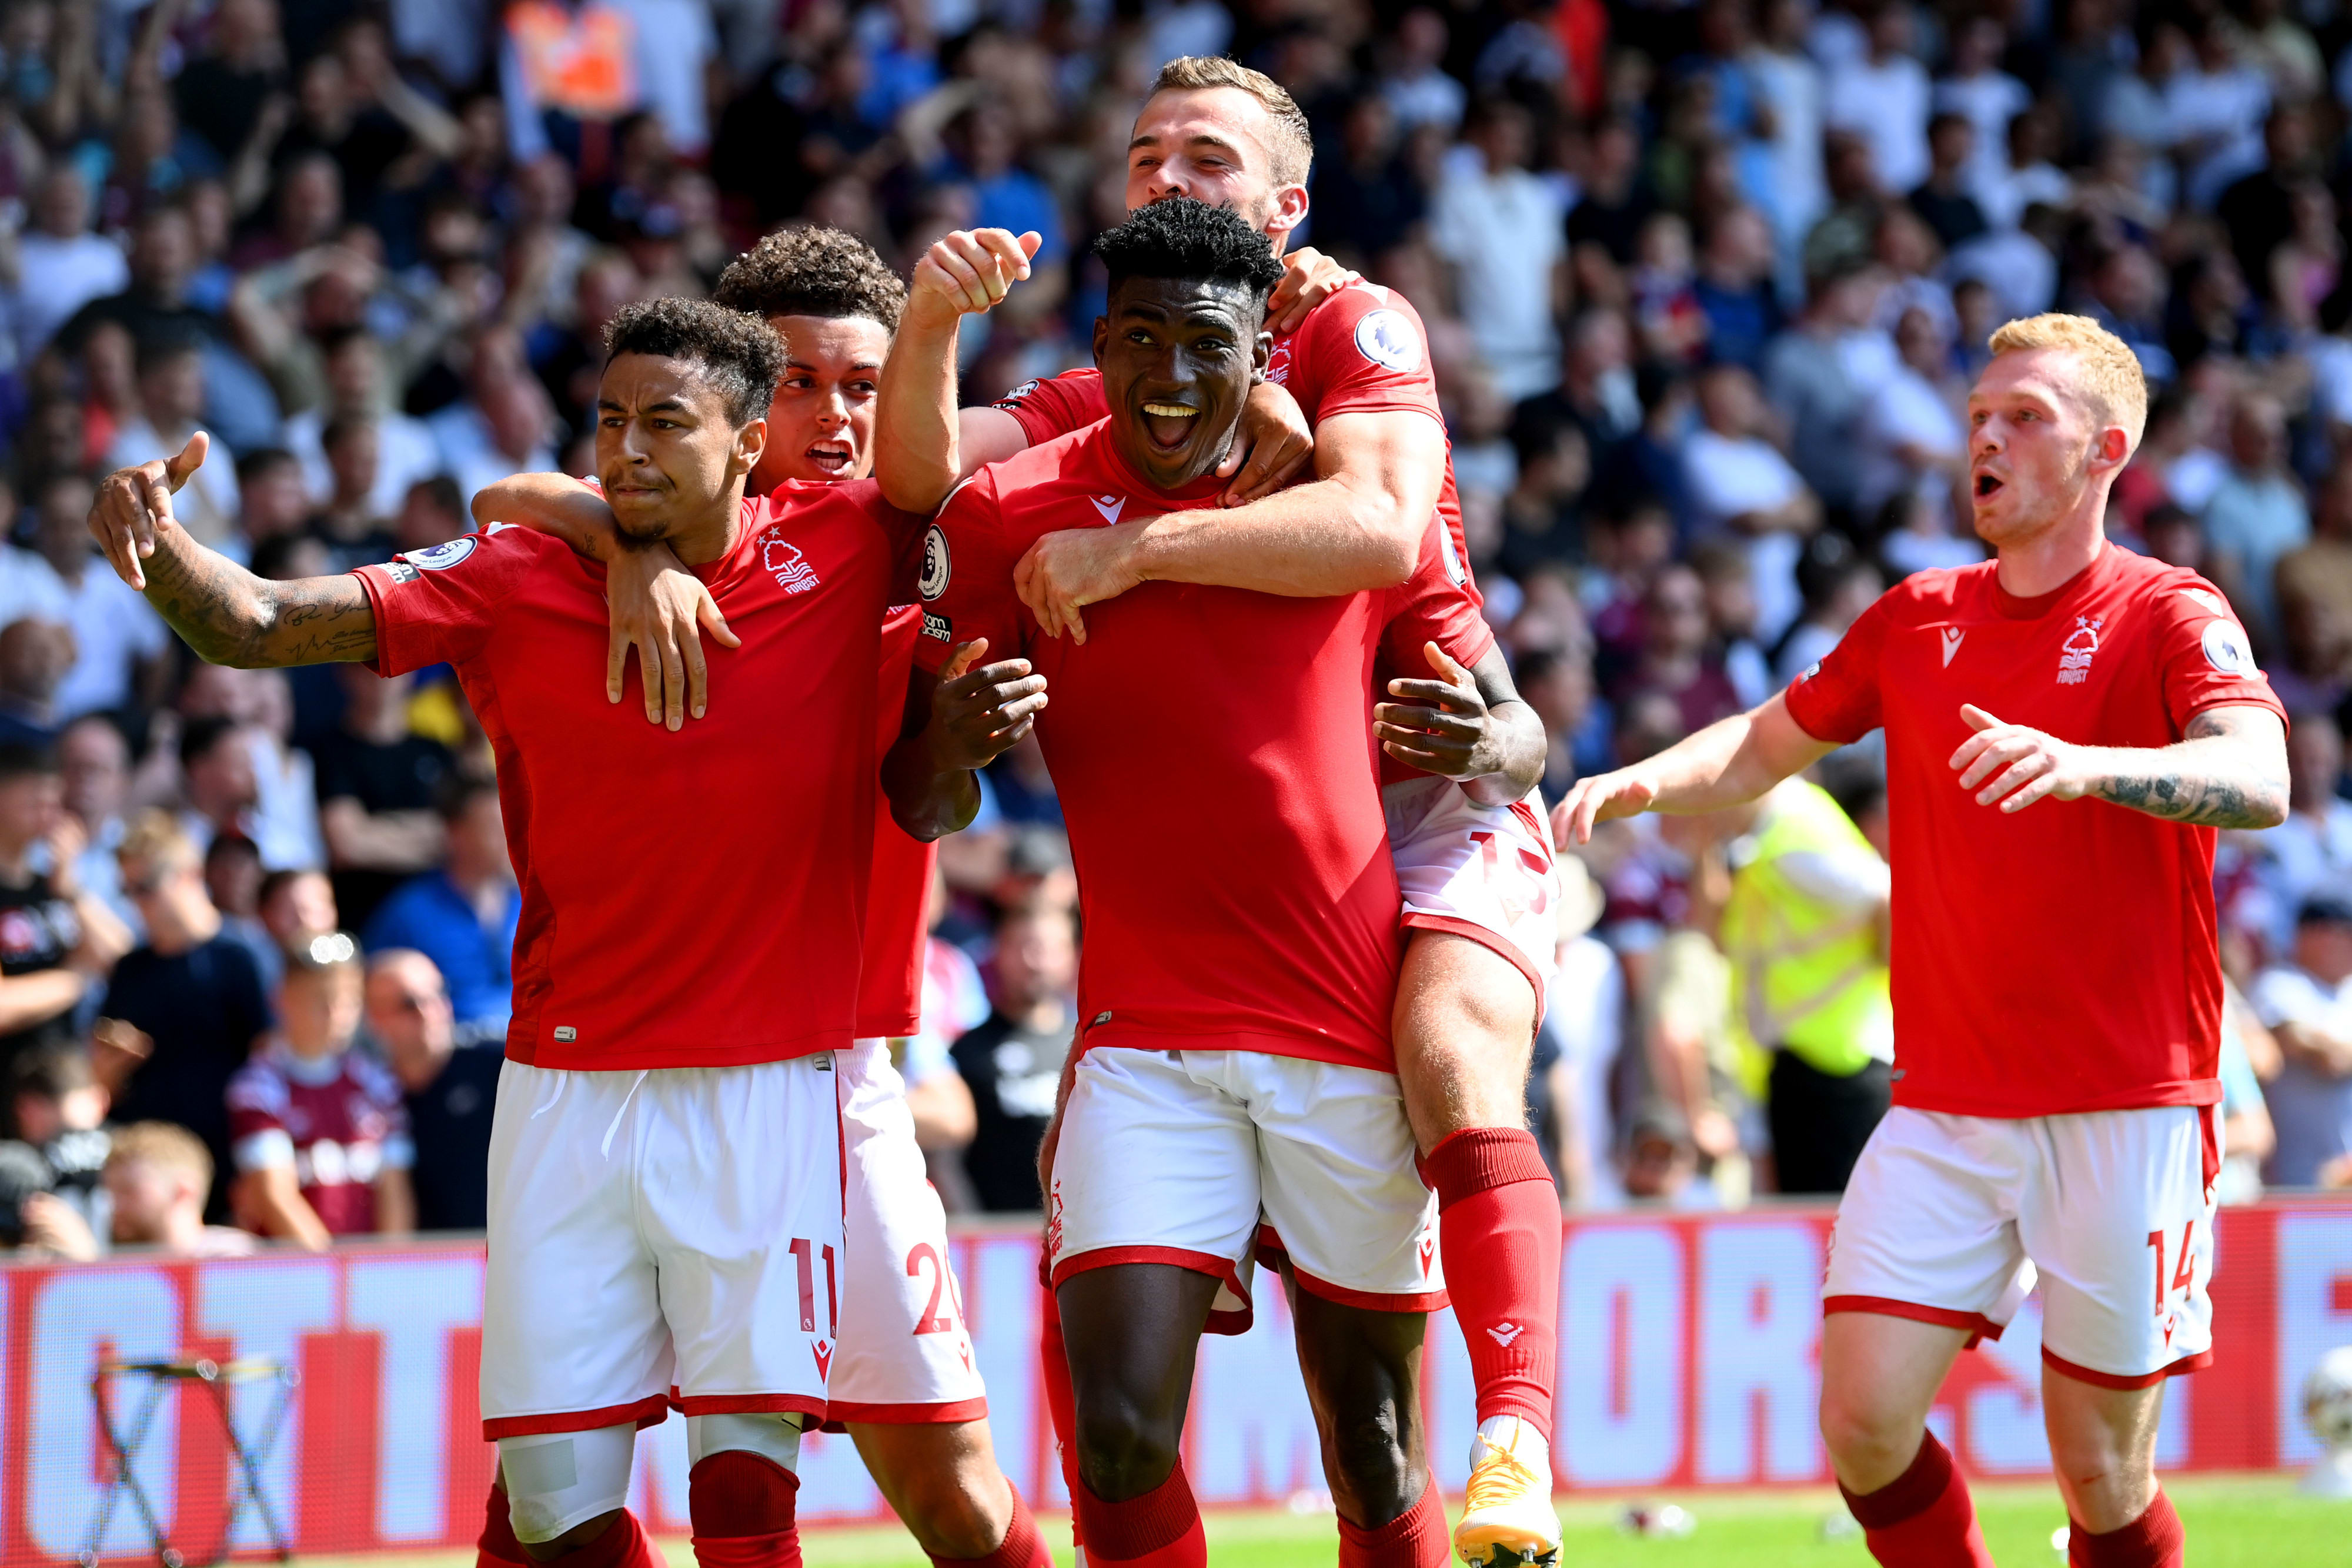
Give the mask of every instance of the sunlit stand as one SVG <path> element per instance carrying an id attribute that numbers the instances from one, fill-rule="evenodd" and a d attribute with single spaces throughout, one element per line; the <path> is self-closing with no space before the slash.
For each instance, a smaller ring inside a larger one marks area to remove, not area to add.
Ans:
<path id="1" fill-rule="evenodd" d="M 261 1487 L 261 1471 L 276 1444 L 299 1379 L 298 1372 L 273 1361 L 248 1358 L 220 1363 L 205 1358 L 185 1361 L 101 1362 L 93 1375 L 91 1389 L 99 1432 L 106 1448 L 110 1469 L 86 1546 L 78 1558 L 84 1568 L 97 1564 L 121 1498 L 127 1492 L 152 1543 L 162 1568 L 186 1568 L 187 1558 L 170 1543 L 165 1523 L 159 1519 L 136 1474 L 133 1461 L 173 1385 L 196 1384 L 208 1390 L 221 1422 L 240 1485 L 233 1488 L 220 1542 L 207 1564 L 225 1561 L 231 1550 L 239 1517 L 249 1501 L 279 1563 L 291 1560 L 291 1546 Z M 252 1444 L 238 1431 L 230 1408 L 229 1385 L 274 1380 L 279 1386 Z M 120 1376 L 144 1380 L 144 1394 L 127 1430 L 115 1425 L 110 1382 Z"/>

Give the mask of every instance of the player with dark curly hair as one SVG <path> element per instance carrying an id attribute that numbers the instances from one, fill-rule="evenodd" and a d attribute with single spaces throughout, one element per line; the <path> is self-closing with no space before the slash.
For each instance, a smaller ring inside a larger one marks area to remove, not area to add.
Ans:
<path id="1" fill-rule="evenodd" d="M 202 434 L 176 457 L 110 476 L 89 521 L 113 565 L 205 658 L 250 667 L 360 660 L 384 674 L 450 663 L 490 742 L 523 903 L 515 956 L 516 997 L 491 1137 L 481 1409 L 504 1480 L 484 1552 L 589 1568 L 648 1568 L 658 1560 L 625 1505 L 636 1430 L 678 1409 L 688 1417 L 688 1512 L 704 1568 L 777 1568 L 798 1560 L 795 1469 L 802 1427 L 824 1416 L 842 1327 L 845 1190 L 837 1063 L 854 1041 L 876 791 L 874 768 L 843 763 L 898 732 L 900 702 L 877 703 L 885 611 L 910 591 L 922 523 L 886 507 L 873 485 L 793 485 L 748 497 L 785 346 L 763 321 L 707 302 L 664 299 L 626 306 L 611 322 L 597 406 L 597 491 L 563 476 L 523 476 L 486 491 L 490 517 L 514 494 L 572 517 L 593 559 L 536 529 L 499 526 L 341 577 L 268 583 L 194 543 L 173 517 L 171 497 L 205 458 Z M 680 736 L 636 722 L 579 679 L 605 642 L 606 563 L 658 549 L 695 571 L 736 628 L 711 664 L 737 700 Z M 775 715 L 801 715 L 834 744 L 778 745 Z"/>
<path id="2" fill-rule="evenodd" d="M 942 1052 L 929 1061 L 919 1032 L 923 949 L 937 849 L 900 830 L 883 809 L 877 813 L 866 917 L 856 1044 L 840 1057 L 846 1180 L 843 1325 L 829 1383 L 830 1422 L 845 1428 L 892 1508 L 925 1550 L 940 1562 L 988 1561 L 995 1568 L 1047 1568 L 1044 1542 L 1023 1500 L 998 1463 L 986 1417 L 986 1396 L 950 1270 L 945 1213 L 928 1178 L 919 1124 L 969 1124 L 971 1093 Z M 785 342 L 784 364 L 768 412 L 769 442 L 751 477 L 754 492 L 825 486 L 870 497 L 876 387 L 906 290 L 866 242 L 840 230 L 808 226 L 772 234 L 727 267 L 715 291 L 718 303 L 766 319 Z M 677 640 L 693 644 L 696 622 L 723 629 L 724 620 L 707 585 L 656 548 L 619 559 L 608 579 L 614 647 L 652 648 L 645 685 L 656 691 L 686 667 Z M 909 602 L 886 616 L 877 690 L 882 712 L 899 712 L 908 688 L 920 612 Z M 578 519 L 530 504 L 545 479 L 535 479 L 488 502 L 499 517 L 572 537 Z M 700 712 L 707 674 L 698 645 L 687 700 Z"/>
<path id="3" fill-rule="evenodd" d="M 1089 1563 L 1200 1568 L 1206 1547 L 1179 1448 L 1199 1334 L 1247 1327 L 1255 1260 L 1279 1256 L 1342 1536 L 1342 1561 L 1370 1568 L 1430 1568 L 1447 1556 L 1446 1518 L 1428 1470 L 1416 1378 L 1426 1314 L 1445 1301 L 1435 1270 L 1435 1199 L 1419 1180 L 1389 1031 L 1398 971 L 1397 901 L 1365 708 L 1371 661 L 1385 641 L 1459 643 L 1474 605 L 1376 591 L 1318 598 L 1154 581 L 1092 609 L 1087 643 L 1047 637 L 1017 595 L 1014 565 L 1045 532 L 1178 510 L 1215 493 L 1244 399 L 1266 368 L 1265 299 L 1281 269 L 1262 237 L 1235 212 L 1181 198 L 1145 207 L 1097 242 L 1110 284 L 1093 339 L 1108 419 L 982 469 L 943 507 L 925 548 L 922 665 L 953 671 L 985 649 L 1019 656 L 1046 677 L 1052 703 L 1035 724 L 1073 842 L 1087 940 L 1079 979 L 1079 1049 L 1066 1074 L 1048 1189 L 1047 1249 L 1075 1396 L 1073 1495 Z M 883 769 L 894 812 L 919 837 L 958 830 L 979 804 L 973 775 L 902 741 Z"/>

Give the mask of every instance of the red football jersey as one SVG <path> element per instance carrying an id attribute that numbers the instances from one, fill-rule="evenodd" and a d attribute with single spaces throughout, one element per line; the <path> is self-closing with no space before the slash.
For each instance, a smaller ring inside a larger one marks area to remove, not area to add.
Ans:
<path id="1" fill-rule="evenodd" d="M 853 1038 L 876 806 L 877 672 L 886 609 L 907 599 L 923 523 L 887 507 L 875 483 L 791 484 L 743 503 L 741 535 L 728 557 L 697 568 L 743 645 L 709 646 L 709 711 L 677 734 L 646 722 L 637 695 L 609 704 L 597 679 L 607 640 L 602 568 L 535 530 L 499 527 L 359 571 L 375 611 L 379 671 L 452 664 L 493 747 L 509 845 L 522 895 L 507 1053 L 515 1060 L 557 1069 L 623 1070 L 748 1064 L 848 1047 Z"/>
<path id="2" fill-rule="evenodd" d="M 982 469 L 950 498 L 929 538 L 921 586 L 928 605 L 918 662 L 936 670 L 956 644 L 985 635 L 992 659 L 1019 652 L 1047 677 L 1051 700 L 1036 727 L 1071 839 L 1086 925 L 1078 997 L 1086 1045 L 1247 1050 L 1393 1071 L 1389 1026 L 1399 957 L 1397 893 L 1363 708 L 1386 596 L 1286 598 L 1226 588 L 1152 581 L 1087 611 L 1087 643 L 1045 637 L 1013 592 L 1013 565 L 1041 534 L 1166 511 L 1213 497 L 1223 482 L 1210 476 L 1173 495 L 1152 489 L 1116 452 L 1107 422 Z"/>
<path id="3" fill-rule="evenodd" d="M 1969 734 L 1961 704 L 2081 745 L 2156 748 L 2177 742 L 2196 712 L 2221 705 L 2281 708 L 2221 595 L 2196 574 L 2107 545 L 2091 567 L 2051 594 L 2021 600 L 1999 586 L 1995 562 L 1912 575 L 1884 595 L 1786 695 L 1794 719 L 1820 740 L 1847 742 L 1885 727 L 1894 878 L 1892 983 L 1896 1030 L 1894 1103 L 1950 1113 L 2020 1117 L 2215 1101 L 2221 990 L 2211 881 L 2215 830 L 2172 823 L 2105 801 L 2041 801 L 2013 815 L 1978 803 L 1948 762 Z"/>
<path id="4" fill-rule="evenodd" d="M 1401 292 L 1360 281 L 1340 290 L 1311 310 L 1297 330 L 1275 336 L 1266 379 L 1289 390 L 1312 425 L 1341 413 L 1398 411 L 1423 412 L 1444 426 L 1421 319 Z M 1404 591 L 1427 601 L 1426 609 L 1457 624 L 1475 620 L 1483 601 L 1470 573 L 1449 442 L 1438 515 L 1443 526 L 1434 541 L 1438 561 L 1425 549 L 1421 571 Z M 1108 416 L 1099 371 L 1089 367 L 1024 384 L 994 405 L 1014 414 L 1034 445 L 1082 428 Z M 1383 700 L 1391 677 L 1434 678 L 1420 643 L 1389 641 L 1374 670 L 1374 700 Z M 1382 784 L 1413 779 L 1419 771 L 1382 753 L 1379 758 Z M 1448 653 L 1467 667 L 1493 645 L 1490 634 L 1467 659 L 1442 637 Z M 1465 601 L 1458 611 L 1447 611 L 1441 601 L 1455 596 Z"/>
<path id="5" fill-rule="evenodd" d="M 861 1039 L 912 1036 L 919 1027 L 929 897 L 938 849 L 906 833 L 890 815 L 887 799 L 877 792 L 856 1034 Z M 919 607 L 911 604 L 895 608 L 884 623 L 877 693 L 877 763 L 897 739 L 913 662 L 920 616 Z"/>
<path id="6" fill-rule="evenodd" d="M 232 1141 L 241 1170 L 253 1170 L 291 1162 L 301 1193 L 331 1235 L 367 1234 L 377 1229 L 373 1182 L 383 1169 L 407 1169 L 414 1160 L 403 1092 L 387 1068 L 352 1050 L 316 1060 L 298 1057 L 281 1040 L 273 1040 L 232 1077 L 226 1093 Z"/>

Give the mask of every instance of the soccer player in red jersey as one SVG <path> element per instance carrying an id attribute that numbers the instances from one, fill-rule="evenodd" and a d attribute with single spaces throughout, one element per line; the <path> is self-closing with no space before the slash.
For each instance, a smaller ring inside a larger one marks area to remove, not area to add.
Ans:
<path id="1" fill-rule="evenodd" d="M 2102 525 L 2109 491 L 2142 434 L 2147 390 L 2132 351 L 2090 319 L 2042 315 L 2001 327 L 1969 403 L 1974 525 L 1998 556 L 1983 565 L 1915 573 L 1885 595 L 1784 694 L 1630 768 L 1580 782 L 1553 815 L 1561 844 L 1584 841 L 1593 822 L 1643 811 L 1703 812 L 1751 800 L 1840 745 L 1885 728 L 1893 834 L 1894 1105 L 1866 1145 L 1840 1205 L 1824 1291 L 1821 1423 L 1840 1483 L 1878 1562 L 1915 1568 L 1990 1563 L 1965 1484 L 1924 1419 L 1959 1350 L 2002 1329 L 2038 1275 L 2043 1289 L 2043 1406 L 2057 1480 L 2070 1511 L 2069 1562 L 2093 1568 L 2147 1568 L 2182 1562 L 2182 1530 L 2152 1470 L 2164 1379 L 2209 1362 L 2221 995 L 2211 879 L 2216 829 L 2274 826 L 2285 813 L 2284 716 L 2225 600 L 2199 576 L 2106 543 Z"/>
<path id="2" fill-rule="evenodd" d="M 708 582 L 740 644 L 711 661 L 713 689 L 736 698 L 678 736 L 628 717 L 573 677 L 607 640 L 602 571 L 543 533 L 501 527 L 338 577 L 268 583 L 194 544 L 172 518 L 170 497 L 204 460 L 201 436 L 176 457 L 109 476 L 89 523 L 115 566 L 206 659 L 251 666 L 361 660 L 385 673 L 451 663 L 490 740 L 523 904 L 510 1027 L 493 1134 L 481 1405 L 525 1554 L 595 1568 L 656 1561 L 625 1500 L 635 1429 L 678 1407 L 687 1417 L 695 1553 L 706 1568 L 778 1568 L 799 1560 L 794 1512 L 799 1427 L 824 1414 L 842 1305 L 842 1132 L 834 1063 L 852 1041 L 874 801 L 875 679 L 883 617 L 911 573 L 919 524 L 821 486 L 747 498 L 784 348 L 764 322 L 702 302 L 666 299 L 628 306 L 612 322 L 599 399 L 598 471 L 621 530 L 637 543 L 663 542 Z M 835 744 L 780 747 L 772 716 L 789 707 Z"/>
<path id="3" fill-rule="evenodd" d="M 1449 1292 L 1471 1359 L 1480 1422 L 1457 1548 L 1472 1564 L 1554 1555 L 1559 1542 L 1548 1446 L 1553 1402 L 1559 1264 L 1559 1198 L 1524 1117 L 1525 1082 L 1555 946 L 1556 881 L 1538 798 L 1500 789 L 1507 773 L 1485 758 L 1485 777 L 1455 788 L 1415 735 L 1475 723 L 1498 735 L 1540 734 L 1509 685 L 1501 658 L 1475 673 L 1435 666 L 1416 648 L 1378 667 L 1383 796 L 1410 941 L 1393 1021 L 1394 1046 L 1424 1172 L 1440 1195 Z M 1019 562 L 1020 593 L 1048 633 L 1087 636 L 1083 610 L 1153 579 L 1311 596 L 1390 586 L 1411 572 L 1437 515 L 1448 567 L 1471 594 L 1448 448 L 1420 318 L 1396 291 L 1355 282 L 1278 323 L 1266 378 L 1287 386 L 1315 425 L 1315 481 L 1231 510 L 1210 499 L 1173 513 L 1049 532 Z M 1101 376 L 1087 369 L 1024 386 L 994 408 L 956 410 L 952 350 L 958 313 L 992 305 L 1020 274 L 1021 249 L 1007 234 L 984 231 L 936 244 L 916 271 L 907 320 L 885 376 L 879 476 L 898 504 L 920 510 L 975 467 L 1097 421 L 1106 413 Z M 1306 215 L 1312 147 L 1305 117 L 1280 85 L 1229 60 L 1192 57 L 1166 66 L 1134 125 L 1127 193 L 1129 209 L 1183 195 L 1234 208 L 1280 250 Z"/>
<path id="4" fill-rule="evenodd" d="M 1395 879 L 1388 856 L 1363 694 L 1391 608 L 1387 593 L 1284 597 L 1228 588 L 1153 583 L 1103 609 L 1086 645 L 1045 637 L 1013 591 L 1013 565 L 1036 537 L 1078 519 L 1177 505 L 1213 495 L 1244 392 L 1264 363 L 1263 305 L 1279 266 L 1235 214 L 1185 199 L 1149 206 L 1097 242 L 1111 282 L 1094 345 L 1113 413 L 1099 424 L 983 469 L 950 500 L 928 540 L 920 585 L 927 615 L 920 663 L 951 667 L 977 643 L 1024 653 L 1048 683 L 1037 728 L 1070 831 L 1087 934 L 1079 983 L 1080 1032 L 1048 1188 L 1048 1250 L 1075 1396 L 1076 1498 L 1089 1561 L 1175 1567 L 1206 1561 L 1201 1526 L 1177 1452 L 1198 1335 L 1245 1326 L 1262 1215 L 1292 1291 L 1298 1344 L 1340 1521 L 1342 1563 L 1426 1567 L 1446 1558 L 1445 1521 L 1423 1449 L 1415 1385 L 1425 1313 L 1445 1299 L 1435 1253 L 1434 1199 L 1419 1180 L 1389 1039 L 1397 963 Z M 971 775 L 916 737 L 893 749 L 883 774 L 895 811 L 919 837 L 966 822 L 978 800 Z M 1245 693 L 1207 727 L 1170 721 L 1206 684 Z"/>
<path id="5" fill-rule="evenodd" d="M 993 1455 L 982 1386 L 950 1265 L 945 1215 L 929 1181 L 891 1040 L 916 1035 L 935 847 L 900 830 L 877 795 L 855 1046 L 839 1060 L 847 1173 L 843 1319 L 828 1388 L 828 1429 L 846 1429 L 891 1507 L 936 1563 L 985 1563 L 989 1568 L 1046 1568 L 1043 1536 Z M 718 304 L 766 319 L 786 343 L 785 364 L 767 414 L 768 438 L 749 487 L 843 484 L 879 513 L 887 509 L 870 482 L 876 385 L 905 300 L 905 285 L 862 239 L 835 229 L 803 228 L 772 234 L 726 268 L 714 293 Z M 623 550 L 607 513 L 569 479 L 540 474 L 493 485 L 476 498 L 476 514 L 548 529 L 611 567 L 613 682 L 631 647 L 638 651 L 649 719 L 706 714 L 709 671 L 697 631 L 724 644 L 733 636 L 708 589 L 662 545 Z M 893 608 L 883 622 L 877 711 L 897 716 L 906 704 L 921 614 L 912 603 Z M 941 695 L 935 711 L 944 723 L 964 713 L 956 701 L 988 687 L 973 713 L 993 705 L 993 685 L 976 678 Z M 508 1558 L 497 1529 L 501 1499 L 493 1494 L 484 1552 Z M 877 756 L 899 737 L 896 722 L 878 727 Z"/>

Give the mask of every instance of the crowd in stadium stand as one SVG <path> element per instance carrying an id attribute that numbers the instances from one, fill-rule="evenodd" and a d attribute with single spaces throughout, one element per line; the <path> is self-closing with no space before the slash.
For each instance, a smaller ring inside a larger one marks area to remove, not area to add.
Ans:
<path id="1" fill-rule="evenodd" d="M 194 536 L 277 579 L 331 572 L 458 535 L 475 489 L 517 469 L 588 470 L 600 329 L 629 299 L 705 291 L 738 249 L 781 223 L 828 224 L 860 235 L 902 269 L 952 228 L 1038 230 L 1035 276 L 964 332 L 967 403 L 1083 361 L 1104 284 L 1087 244 L 1120 214 L 1126 137 L 1142 88 L 1171 57 L 1228 52 L 1286 85 L 1317 131 L 1308 245 L 1412 298 L 1426 322 L 1486 612 L 1550 735 L 1548 795 L 1765 697 L 1825 651 L 1889 580 L 1982 558 L 1968 525 L 1965 391 L 2000 320 L 2055 308 L 2093 317 L 2133 346 L 2155 389 L 2145 444 L 2109 514 L 2116 544 L 2201 570 L 2230 597 L 2294 720 L 2292 820 L 2220 848 L 2232 1197 L 2274 1184 L 2352 1186 L 2352 820 L 2343 736 L 2352 721 L 2352 7 L 2332 0 L 1718 0 L 1637 5 L 1612 0 L 0 0 L 0 1056 L 14 1145 L 0 1146 L 0 1242 L 73 1257 L 118 1240 L 200 1253 L 350 1232 L 477 1227 L 519 898 L 479 729 L 446 670 L 385 681 L 357 666 L 259 674 L 199 664 L 94 553 L 83 526 L 95 476 L 211 433 L 215 448 L 176 508 Z M 1775 1158 L 1774 1046 L 1727 1002 L 1743 938 L 1723 914 L 1758 851 L 1751 823 L 1615 823 L 1565 870 L 1560 954 L 1529 1099 L 1571 1205 L 1713 1207 L 1837 1181 Z M 937 1182 L 953 1208 L 1035 1208 L 1033 1154 L 1071 1037 L 1079 921 L 1053 785 L 1033 739 L 993 765 L 981 820 L 944 844 L 922 1034 L 898 1051 Z M 1839 897 L 1884 899 L 1884 793 L 1868 743 L 1830 758 L 1818 779 L 1850 819 Z"/>

